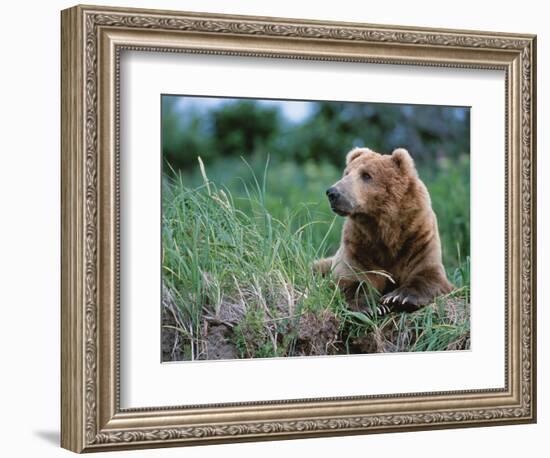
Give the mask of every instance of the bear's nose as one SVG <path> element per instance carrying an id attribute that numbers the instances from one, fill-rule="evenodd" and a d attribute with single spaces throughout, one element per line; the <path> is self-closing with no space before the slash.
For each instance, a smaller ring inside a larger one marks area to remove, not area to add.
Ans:
<path id="1" fill-rule="evenodd" d="M 331 187 L 327 189 L 326 192 L 327 197 L 331 200 L 335 198 L 338 194 L 338 192 L 335 187 Z"/>

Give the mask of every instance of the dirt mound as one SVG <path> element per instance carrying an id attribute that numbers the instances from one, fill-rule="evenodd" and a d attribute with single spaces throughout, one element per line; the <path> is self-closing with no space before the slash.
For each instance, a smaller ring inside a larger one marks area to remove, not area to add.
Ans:
<path id="1" fill-rule="evenodd" d="M 232 331 L 230 327 L 226 325 L 221 324 L 219 325 L 209 326 L 205 340 L 206 351 L 201 357 L 201 359 L 213 360 L 228 359 L 233 359 L 238 358 L 238 353 L 236 347 L 231 340 Z"/>
<path id="2" fill-rule="evenodd" d="M 334 354 L 337 349 L 335 345 L 338 336 L 339 322 L 336 316 L 331 311 L 326 311 L 319 315 L 309 312 L 301 316 L 297 331 L 297 349 L 300 354 L 305 356 Z"/>
<path id="3" fill-rule="evenodd" d="M 383 316 L 337 315 L 331 310 L 304 311 L 297 313 L 290 305 L 294 295 L 289 293 L 285 306 L 278 309 L 269 308 L 263 303 L 247 301 L 243 290 L 243 300 L 227 297 L 214 307 L 204 307 L 200 321 L 194 324 L 182 314 L 169 288 L 163 285 L 162 298 L 162 361 L 209 360 L 274 357 L 380 353 L 415 351 L 461 350 L 470 348 L 469 319 L 469 302 L 462 296 L 452 296 L 412 313 L 391 313 Z M 276 303 L 284 303 L 279 293 Z M 275 290 L 269 293 L 271 298 L 279 292 Z"/>

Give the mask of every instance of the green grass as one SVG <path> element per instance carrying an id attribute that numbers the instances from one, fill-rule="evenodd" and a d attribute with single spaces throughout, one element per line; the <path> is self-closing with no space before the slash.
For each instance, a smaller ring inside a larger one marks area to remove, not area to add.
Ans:
<path id="1" fill-rule="evenodd" d="M 339 172 L 331 166 L 310 163 L 300 166 L 289 163 L 262 164 L 258 159 L 250 164 L 228 160 L 222 165 L 208 169 L 208 177 L 201 163 L 200 172 L 193 175 L 174 174 L 163 179 L 163 284 L 169 292 L 177 318 L 178 346 L 185 359 L 212 359 L 211 338 L 215 326 L 222 326 L 226 330 L 223 344 L 230 348 L 236 358 L 248 358 L 397 351 L 432 351 L 467 348 L 469 344 L 469 258 L 461 259 L 457 247 L 469 246 L 452 232 L 448 236 L 442 232 L 454 227 L 453 222 L 440 224 L 443 239 L 452 249 L 445 259 L 450 278 L 459 289 L 431 306 L 410 314 L 392 314 L 382 317 L 373 314 L 350 311 L 331 278 L 313 274 L 311 267 L 314 260 L 334 251 L 339 242 L 342 219 L 333 215 L 325 202 L 323 190 L 338 178 Z M 434 207 L 438 195 L 447 200 L 453 189 L 440 184 L 437 177 L 434 181 Z M 368 290 L 369 306 L 374 310 L 377 304 L 378 292 Z"/>

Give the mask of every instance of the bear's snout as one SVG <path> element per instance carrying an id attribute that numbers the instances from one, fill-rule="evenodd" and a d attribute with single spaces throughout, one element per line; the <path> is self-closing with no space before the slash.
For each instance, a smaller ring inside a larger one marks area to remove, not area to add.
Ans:
<path id="1" fill-rule="evenodd" d="M 328 198 L 331 202 L 337 198 L 339 193 L 338 193 L 337 189 L 333 186 L 334 187 L 331 187 L 326 190 L 326 194 Z"/>
<path id="2" fill-rule="evenodd" d="M 338 190 L 337 186 L 333 186 L 326 190 L 326 194 L 328 198 L 330 205 L 331 209 L 336 213 L 341 216 L 347 216 L 352 209 L 351 203 L 344 193 Z"/>

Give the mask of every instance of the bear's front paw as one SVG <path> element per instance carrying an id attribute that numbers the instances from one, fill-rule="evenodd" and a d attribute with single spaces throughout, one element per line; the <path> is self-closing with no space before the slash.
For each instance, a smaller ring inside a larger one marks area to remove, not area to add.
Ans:
<path id="1" fill-rule="evenodd" d="M 428 298 L 422 297 L 414 292 L 405 288 L 398 288 L 381 297 L 380 302 L 384 305 L 390 306 L 395 310 L 414 311 L 431 302 Z"/>
<path id="2" fill-rule="evenodd" d="M 313 271 L 317 273 L 319 273 L 324 276 L 330 273 L 332 266 L 332 258 L 323 258 L 325 259 L 320 259 L 315 261 L 312 266 Z"/>

